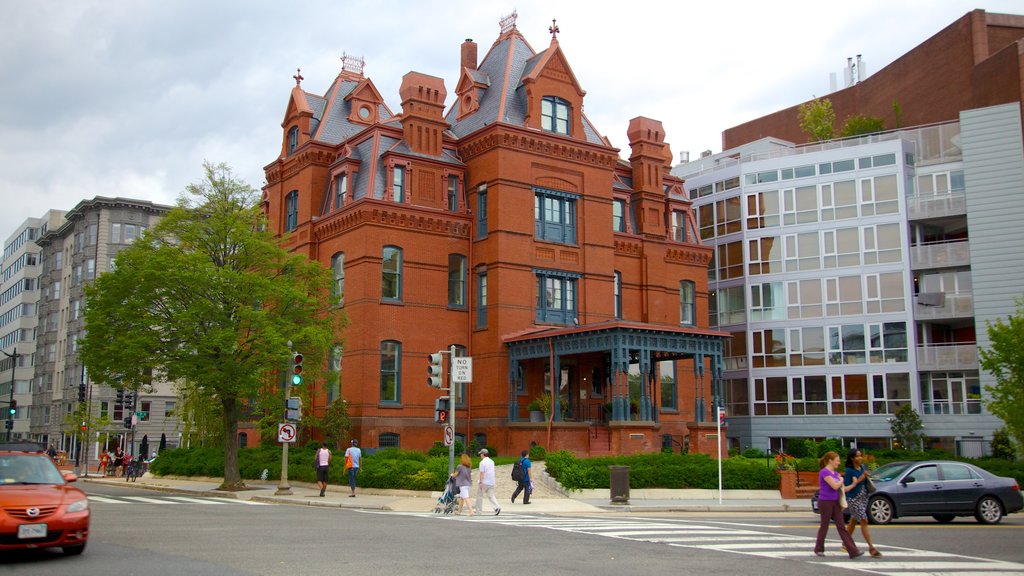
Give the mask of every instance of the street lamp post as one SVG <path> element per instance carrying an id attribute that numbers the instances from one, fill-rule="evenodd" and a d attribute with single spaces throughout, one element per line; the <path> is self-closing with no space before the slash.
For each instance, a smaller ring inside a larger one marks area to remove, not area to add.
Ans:
<path id="1" fill-rule="evenodd" d="M 15 347 L 12 354 L 1 351 L 5 356 L 11 359 L 11 380 L 8 407 L 12 406 L 14 401 L 15 377 L 15 369 L 18 356 L 19 356 Z M 7 423 L 6 441 L 10 442 L 13 428 L 13 420 L 14 416 L 13 412 L 9 410 L 8 413 Z"/>

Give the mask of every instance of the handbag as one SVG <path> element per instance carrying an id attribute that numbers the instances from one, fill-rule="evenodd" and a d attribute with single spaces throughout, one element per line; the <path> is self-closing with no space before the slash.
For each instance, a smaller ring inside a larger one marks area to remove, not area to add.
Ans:
<path id="1" fill-rule="evenodd" d="M 353 467 L 353 460 L 351 454 L 346 454 L 345 459 L 345 469 L 347 470 Z"/>
<path id="2" fill-rule="evenodd" d="M 866 485 L 866 489 L 868 494 L 873 494 L 877 489 L 874 484 L 871 480 L 870 477 L 866 477 L 865 483 Z"/>
<path id="3" fill-rule="evenodd" d="M 838 502 L 841 509 L 845 509 L 848 508 L 848 503 L 845 492 L 841 487 L 839 490 L 839 495 Z"/>

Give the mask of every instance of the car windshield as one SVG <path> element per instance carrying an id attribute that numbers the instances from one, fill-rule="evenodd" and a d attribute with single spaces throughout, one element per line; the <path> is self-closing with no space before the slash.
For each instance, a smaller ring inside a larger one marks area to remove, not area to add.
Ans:
<path id="1" fill-rule="evenodd" d="M 60 472 L 46 456 L 18 454 L 0 454 L 0 486 L 19 484 L 61 484 L 65 482 Z"/>
<path id="2" fill-rule="evenodd" d="M 906 471 L 913 463 L 907 462 L 897 462 L 881 466 L 870 473 L 872 479 L 879 481 L 887 481 L 894 480 Z"/>

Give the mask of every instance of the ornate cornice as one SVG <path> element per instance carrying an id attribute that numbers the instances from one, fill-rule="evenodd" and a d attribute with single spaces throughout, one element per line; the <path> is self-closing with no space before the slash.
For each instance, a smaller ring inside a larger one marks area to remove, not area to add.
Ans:
<path id="1" fill-rule="evenodd" d="M 666 252 L 665 261 L 668 262 L 679 263 L 698 266 L 706 268 L 711 260 L 713 250 L 711 248 L 702 246 L 687 246 L 689 247 L 671 248 Z"/>
<path id="2" fill-rule="evenodd" d="M 577 162 L 611 169 L 615 167 L 618 160 L 617 149 L 600 148 L 585 142 L 550 138 L 539 132 L 521 132 L 509 126 L 498 125 L 498 128 L 475 137 L 468 137 L 459 143 L 459 153 L 463 161 L 467 163 L 475 157 L 497 148 L 521 151 L 572 162 Z"/>
<path id="3" fill-rule="evenodd" d="M 323 218 L 313 224 L 312 238 L 318 242 L 340 235 L 352 229 L 364 224 L 430 233 L 468 240 L 470 236 L 471 224 L 470 219 L 449 213 L 434 213 L 420 212 L 407 205 L 400 205 L 368 200 L 362 200 L 353 204 L 351 208 Z"/>

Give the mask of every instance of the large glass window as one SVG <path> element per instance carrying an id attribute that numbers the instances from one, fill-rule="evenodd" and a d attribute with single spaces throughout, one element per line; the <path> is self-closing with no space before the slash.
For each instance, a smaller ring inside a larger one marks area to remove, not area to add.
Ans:
<path id="1" fill-rule="evenodd" d="M 293 190 L 286 195 L 285 200 L 285 231 L 292 231 L 297 227 L 298 209 L 298 190 Z M 128 242 L 127 226 L 126 228 L 125 241 Z"/>
<path id="2" fill-rule="evenodd" d="M 787 315 L 789 319 L 808 318 L 820 318 L 823 314 L 823 297 L 820 279 L 809 279 L 805 280 L 787 282 Z"/>
<path id="3" fill-rule="evenodd" d="M 328 404 L 340 398 L 340 388 L 343 353 L 343 348 L 341 344 L 335 344 L 330 351 L 329 362 L 329 368 L 332 373 L 327 389 L 327 398 Z"/>
<path id="4" fill-rule="evenodd" d="M 614 303 L 614 318 L 618 320 L 622 319 L 622 277 L 620 271 L 615 271 L 613 281 Z"/>
<path id="5" fill-rule="evenodd" d="M 896 223 L 864 226 L 863 230 L 864 248 L 864 264 L 889 263 L 899 262 L 902 258 L 901 250 L 902 246 L 900 224 Z"/>
<path id="6" fill-rule="evenodd" d="M 710 320 L 718 326 L 724 326 L 746 322 L 745 293 L 746 289 L 743 285 L 733 287 L 723 288 L 711 294 L 709 301 L 711 305 Z"/>
<path id="7" fill-rule="evenodd" d="M 678 394 L 676 372 L 676 363 L 673 361 L 661 361 L 659 363 L 661 402 L 661 410 L 678 411 Z"/>
<path id="8" fill-rule="evenodd" d="M 823 231 L 824 253 L 824 268 L 830 268 L 857 266 L 861 264 L 860 257 L 861 249 L 859 243 L 859 228 L 854 227 L 832 230 Z"/>
<path id="9" fill-rule="evenodd" d="M 542 240 L 570 244 L 576 244 L 576 207 L 577 195 L 546 190 L 534 189 L 535 195 L 535 237 Z"/>
<path id="10" fill-rule="evenodd" d="M 671 238 L 675 241 L 680 242 L 684 242 L 688 241 L 686 212 L 681 210 L 673 210 L 671 213 Z"/>
<path id="11" fill-rule="evenodd" d="M 381 343 L 380 362 L 380 402 L 385 403 L 400 403 L 400 394 L 401 342 L 387 340 Z"/>
<path id="12" fill-rule="evenodd" d="M 755 415 L 788 415 L 789 411 L 788 404 L 788 388 L 787 377 L 754 378 L 754 385 L 755 399 L 754 406 Z"/>
<path id="13" fill-rule="evenodd" d="M 862 215 L 866 216 L 880 214 L 892 214 L 898 212 L 898 201 L 897 180 L 895 174 L 868 179 L 860 180 L 861 190 L 861 207 Z"/>
<path id="14" fill-rule="evenodd" d="M 782 262 L 783 243 L 779 237 L 770 236 L 770 237 L 755 238 L 748 241 L 749 260 L 748 267 L 748 274 L 753 275 L 779 273 L 783 271 Z"/>
<path id="15" fill-rule="evenodd" d="M 467 270 L 466 269 L 466 257 L 459 254 L 448 254 L 448 306 L 464 307 L 465 303 L 466 291 L 465 287 Z"/>
<path id="16" fill-rule="evenodd" d="M 787 225 L 810 223 L 818 221 L 818 195 L 816 186 L 806 186 L 793 189 L 782 190 L 783 198 L 783 222 Z"/>
<path id="17" fill-rule="evenodd" d="M 773 283 L 755 284 L 750 286 L 750 321 L 779 320 L 785 319 L 786 314 L 782 281 Z"/>
<path id="18" fill-rule="evenodd" d="M 746 224 L 748 229 L 757 229 L 771 227 L 776 227 L 780 225 L 780 215 L 779 192 L 776 190 L 753 193 L 746 196 Z"/>
<path id="19" fill-rule="evenodd" d="M 792 397 L 792 414 L 796 415 L 817 414 L 828 414 L 828 389 L 825 375 L 794 376 L 791 381 Z"/>
<path id="20" fill-rule="evenodd" d="M 694 326 L 696 321 L 695 300 L 695 284 L 690 281 L 680 281 L 680 323 L 683 325 Z"/>
<path id="21" fill-rule="evenodd" d="M 447 182 L 447 209 L 454 212 L 458 210 L 458 199 L 459 193 L 458 176 L 450 175 Z"/>
<path id="22" fill-rule="evenodd" d="M 718 280 L 725 280 L 733 278 L 741 278 L 743 275 L 743 242 L 739 240 L 716 246 L 716 256 L 714 262 L 717 269 L 717 276 Z"/>
<path id="23" fill-rule="evenodd" d="M 488 235 L 487 204 L 487 193 L 485 188 L 482 185 L 477 196 L 477 238 L 482 239 Z"/>
<path id="24" fill-rule="evenodd" d="M 288 142 L 287 145 L 288 155 L 291 156 L 294 152 L 298 145 L 298 138 L 299 132 L 298 127 L 293 126 L 289 129 L 287 138 Z"/>
<path id="25" fill-rule="evenodd" d="M 816 270 L 821 268 L 821 252 L 819 241 L 818 232 L 813 231 L 804 233 L 785 236 L 785 263 L 786 271 L 791 272 L 803 270 Z"/>
<path id="26" fill-rule="evenodd" d="M 393 197 L 395 202 L 400 203 L 405 203 L 405 168 L 400 166 L 394 166 L 393 171 L 393 178 L 392 182 L 393 190 Z"/>
<path id="27" fill-rule="evenodd" d="M 860 276 L 845 276 L 825 279 L 826 293 L 826 316 L 858 315 L 863 313 L 863 300 L 862 281 Z"/>
<path id="28" fill-rule="evenodd" d="M 556 133 L 568 135 L 570 123 L 570 106 L 566 101 L 556 97 L 548 96 L 542 98 L 541 103 L 541 125 L 542 129 Z"/>
<path id="29" fill-rule="evenodd" d="M 789 330 L 789 365 L 794 366 L 825 366 L 825 350 L 824 329 L 820 326 L 810 326 L 812 327 L 794 328 Z"/>
<path id="30" fill-rule="evenodd" d="M 847 324 L 840 326 L 832 326 L 828 327 L 829 340 L 828 344 L 829 348 L 828 360 L 830 365 L 855 364 L 864 364 L 866 360 L 866 346 L 864 324 Z"/>
<path id="31" fill-rule="evenodd" d="M 904 289 L 904 283 L 900 272 L 879 274 L 865 274 L 865 300 L 866 312 L 870 314 L 889 312 L 901 312 L 905 310 Z"/>
<path id="32" fill-rule="evenodd" d="M 613 200 L 613 230 L 616 232 L 626 232 L 625 217 L 625 201 L 621 200 Z"/>
<path id="33" fill-rule="evenodd" d="M 386 300 L 401 300 L 402 294 L 402 249 L 392 246 L 385 246 L 383 250 L 382 261 L 382 298 Z"/>
<path id="34" fill-rule="evenodd" d="M 478 294 L 476 328 L 483 328 L 487 326 L 487 271 L 482 271 L 477 273 L 477 296 Z"/>
<path id="35" fill-rule="evenodd" d="M 335 180 L 335 202 L 334 209 L 340 209 L 344 205 L 347 199 L 348 188 L 347 175 L 344 173 L 337 176 Z"/>
<path id="36" fill-rule="evenodd" d="M 786 330 L 781 329 L 756 330 L 752 332 L 752 364 L 754 368 L 777 367 L 786 367 L 787 361 Z"/>
<path id="37" fill-rule="evenodd" d="M 577 275 L 551 271 L 536 271 L 537 287 L 536 321 L 540 322 L 572 325 L 577 320 L 576 303 Z"/>
<path id="38" fill-rule="evenodd" d="M 332 294 L 338 304 L 344 304 L 344 285 L 345 281 L 344 262 L 344 252 L 338 252 L 332 257 L 331 266 L 333 277 Z"/>
<path id="39" fill-rule="evenodd" d="M 908 346 L 906 322 L 888 322 L 886 323 L 874 323 L 868 325 L 869 339 L 869 363 L 891 363 L 908 361 Z"/>

